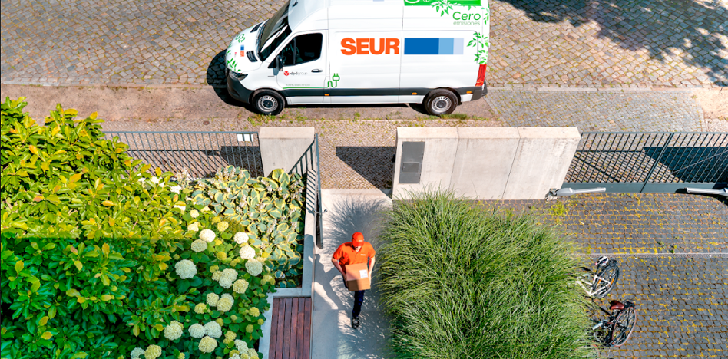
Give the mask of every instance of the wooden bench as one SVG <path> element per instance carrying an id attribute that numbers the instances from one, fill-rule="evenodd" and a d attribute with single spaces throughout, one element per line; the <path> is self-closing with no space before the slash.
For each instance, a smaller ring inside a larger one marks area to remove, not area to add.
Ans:
<path id="1" fill-rule="evenodd" d="M 270 341 L 269 359 L 309 359 L 310 343 L 311 310 L 312 306 L 311 298 L 274 298 L 273 301 Z"/>

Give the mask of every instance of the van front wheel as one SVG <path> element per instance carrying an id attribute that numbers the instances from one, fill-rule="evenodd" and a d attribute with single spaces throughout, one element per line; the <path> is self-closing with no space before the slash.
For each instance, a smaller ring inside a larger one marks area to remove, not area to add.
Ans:
<path id="1" fill-rule="evenodd" d="M 267 90 L 263 90 L 256 93 L 253 98 L 253 105 L 256 111 L 260 114 L 265 115 L 269 115 L 273 116 L 277 115 L 282 111 L 285 106 L 285 100 L 281 95 L 274 91 Z"/>
<path id="2" fill-rule="evenodd" d="M 451 114 L 454 110 L 458 103 L 457 97 L 450 90 L 438 89 L 429 93 L 424 102 L 425 109 L 430 115 L 439 116 L 445 114 Z"/>

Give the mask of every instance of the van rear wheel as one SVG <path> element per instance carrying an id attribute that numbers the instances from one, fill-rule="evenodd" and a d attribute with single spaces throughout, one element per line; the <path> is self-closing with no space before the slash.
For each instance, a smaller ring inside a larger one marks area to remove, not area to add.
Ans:
<path id="1" fill-rule="evenodd" d="M 431 115 L 438 116 L 446 114 L 451 114 L 454 110 L 458 103 L 457 97 L 451 91 L 443 89 L 438 89 L 429 93 L 424 102 L 425 110 Z"/>
<path id="2" fill-rule="evenodd" d="M 277 115 L 284 109 L 285 105 L 285 101 L 283 97 L 275 91 L 267 90 L 263 90 L 256 93 L 253 97 L 252 103 L 256 111 L 260 114 L 265 115 L 269 115 L 273 116 Z"/>

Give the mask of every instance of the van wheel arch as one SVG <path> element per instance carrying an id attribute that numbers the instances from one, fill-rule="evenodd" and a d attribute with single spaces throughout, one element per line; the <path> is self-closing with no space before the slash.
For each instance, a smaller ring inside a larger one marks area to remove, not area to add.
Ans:
<path id="1" fill-rule="evenodd" d="M 274 92 L 278 94 L 284 99 L 286 107 L 288 105 L 286 97 L 279 91 L 272 88 L 260 88 L 252 92 L 248 100 L 251 105 L 253 103 L 252 102 L 256 95 L 263 91 L 270 91 Z"/>
<path id="2" fill-rule="evenodd" d="M 284 95 L 275 90 L 267 88 L 262 88 L 252 92 L 250 103 L 257 114 L 276 116 L 286 107 L 287 103 Z"/>
<path id="3" fill-rule="evenodd" d="M 423 100 L 422 104 L 430 115 L 439 116 L 452 113 L 457 106 L 461 104 L 461 100 L 457 92 L 450 88 L 437 88 L 428 93 Z"/>

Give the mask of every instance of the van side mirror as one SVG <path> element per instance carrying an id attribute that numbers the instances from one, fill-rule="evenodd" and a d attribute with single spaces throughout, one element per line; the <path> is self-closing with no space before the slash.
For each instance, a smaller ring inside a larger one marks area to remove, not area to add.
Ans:
<path id="1" fill-rule="evenodd" d="M 276 69 L 280 71 L 283 67 L 284 62 L 284 58 L 280 55 L 277 55 L 275 61 L 276 59 Z"/>

